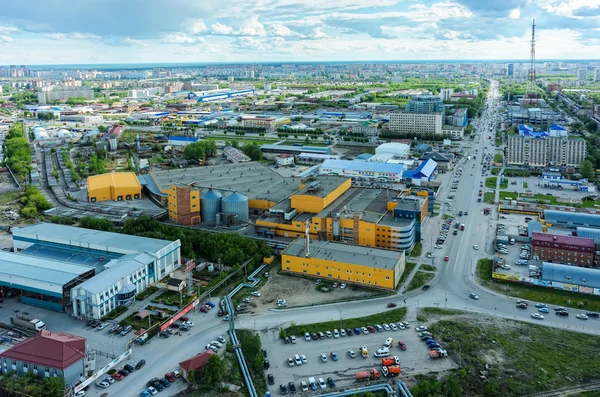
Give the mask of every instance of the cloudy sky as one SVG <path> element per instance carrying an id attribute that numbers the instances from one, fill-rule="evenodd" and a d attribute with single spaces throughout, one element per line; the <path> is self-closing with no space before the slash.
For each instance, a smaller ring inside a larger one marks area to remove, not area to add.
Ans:
<path id="1" fill-rule="evenodd" d="M 151 62 L 229 62 L 457 59 L 526 59 L 529 55 L 528 43 L 531 33 L 531 19 L 537 18 L 537 59 L 600 59 L 600 0 L 219 0 L 20 0 L 2 8 L 0 15 L 0 64 L 140 63 Z"/>

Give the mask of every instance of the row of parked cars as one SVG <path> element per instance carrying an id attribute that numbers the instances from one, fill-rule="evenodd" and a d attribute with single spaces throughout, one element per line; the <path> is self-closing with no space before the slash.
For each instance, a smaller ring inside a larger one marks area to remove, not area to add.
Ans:
<path id="1" fill-rule="evenodd" d="M 86 326 L 100 330 L 107 328 L 109 333 L 120 334 L 118 335 L 124 336 L 128 334 L 128 333 L 132 331 L 132 327 L 130 325 L 124 326 L 124 327 L 118 324 L 112 324 L 108 322 L 104 322 L 100 320 L 89 320 L 86 324 Z"/>
<path id="2" fill-rule="evenodd" d="M 328 338 L 350 337 L 354 335 L 368 334 L 376 332 L 391 331 L 403 330 L 410 327 L 409 323 L 405 321 L 400 321 L 396 323 L 385 323 L 381 325 L 378 324 L 361 327 L 342 329 L 341 330 L 335 329 L 333 331 L 317 332 L 310 333 L 305 331 L 304 338 L 306 341 L 317 340 Z M 284 337 L 284 343 L 287 344 L 291 343 L 294 344 L 297 342 L 297 338 L 293 335 Z"/>
<path id="3" fill-rule="evenodd" d="M 113 374 L 105 378 L 97 380 L 96 383 L 97 386 L 103 388 L 107 388 L 117 380 L 122 380 L 126 377 L 131 373 L 142 368 L 145 364 L 145 360 L 141 360 L 134 366 L 127 364 L 124 367 Z"/>
<path id="4" fill-rule="evenodd" d="M 322 378 L 315 379 L 314 377 L 309 377 L 308 383 L 305 381 L 301 381 L 299 387 L 296 387 L 295 382 L 290 382 L 286 385 L 287 384 L 280 384 L 280 391 L 282 395 L 287 395 L 288 393 L 295 394 L 299 388 L 304 392 L 309 391 L 309 388 L 314 391 L 321 389 L 326 389 L 327 385 L 333 388 L 337 387 L 336 386 L 334 380 L 330 377 L 327 378 L 327 382 Z M 274 385 L 274 378 L 270 373 L 268 376 L 268 382 L 270 385 Z"/>
<path id="5" fill-rule="evenodd" d="M 535 306 L 538 310 L 539 313 L 532 313 L 531 316 L 536 319 L 540 319 L 540 320 L 544 318 L 541 313 L 549 313 L 550 311 L 547 305 L 543 303 L 536 303 Z M 583 320 L 586 320 L 590 318 L 599 318 L 600 314 L 595 312 L 589 312 L 585 313 L 576 314 L 576 318 Z M 569 313 L 567 309 L 563 307 L 556 307 L 552 310 L 554 310 L 555 314 L 561 316 L 569 316 Z M 524 300 L 519 300 L 515 303 L 517 308 L 526 309 L 528 308 L 528 302 Z"/>
<path id="6" fill-rule="evenodd" d="M 179 322 L 173 322 L 170 327 L 163 331 L 159 332 L 159 337 L 169 338 L 173 334 L 177 333 L 181 331 L 187 331 L 194 326 L 194 322 L 190 321 L 188 317 L 182 316 L 184 317 L 178 318 Z"/>
<path id="7" fill-rule="evenodd" d="M 146 385 L 147 389 L 143 390 L 139 393 L 140 397 L 149 397 L 158 393 L 166 388 L 170 387 L 171 383 L 173 383 L 182 375 L 177 371 L 175 370 L 166 374 L 165 374 L 164 378 L 153 378 L 148 381 Z"/>

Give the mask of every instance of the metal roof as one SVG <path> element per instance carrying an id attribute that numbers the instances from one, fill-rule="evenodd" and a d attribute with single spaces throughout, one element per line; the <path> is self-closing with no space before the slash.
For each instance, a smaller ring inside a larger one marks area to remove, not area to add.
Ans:
<path id="1" fill-rule="evenodd" d="M 8 252 L 0 251 L 0 280 L 14 277 L 29 279 L 49 284 L 62 285 L 66 284 L 75 278 L 93 269 L 92 267 L 85 266 L 64 262 L 49 260 L 31 256 Z"/>
<path id="2" fill-rule="evenodd" d="M 326 160 L 320 165 L 321 169 L 351 169 L 355 171 L 387 173 L 398 174 L 402 174 L 404 168 L 404 164 L 394 164 L 374 162 L 353 161 L 347 160 Z"/>
<path id="3" fill-rule="evenodd" d="M 41 241 L 49 242 L 93 249 L 124 254 L 144 252 L 148 252 L 152 253 L 157 252 L 171 244 L 170 241 L 103 231 L 81 228 L 70 226 L 46 223 L 40 223 L 34 225 L 25 227 L 12 229 L 13 237 L 23 237 Z"/>
<path id="4" fill-rule="evenodd" d="M 576 228 L 577 236 L 580 237 L 589 238 L 593 239 L 595 244 L 600 244 L 600 229 L 589 228 L 585 227 L 578 227 Z"/>
<path id="5" fill-rule="evenodd" d="M 127 255 L 111 261 L 105 266 L 106 270 L 98 274 L 92 278 L 78 285 L 76 288 L 81 288 L 93 294 L 100 293 L 116 283 L 128 275 L 134 272 L 138 269 L 152 263 L 155 257 L 147 253 L 136 254 Z"/>
<path id="6" fill-rule="evenodd" d="M 416 174 L 421 174 L 422 176 L 429 177 L 432 175 L 437 166 L 437 164 L 434 160 L 430 159 L 428 159 L 420 165 L 416 170 Z"/>
<path id="7" fill-rule="evenodd" d="M 540 242 L 562 244 L 566 244 L 574 246 L 581 247 L 595 248 L 595 244 L 591 239 L 579 237 L 568 236 L 551 234 L 543 233 L 532 233 L 532 241 L 534 245 L 538 241 Z"/>
<path id="8" fill-rule="evenodd" d="M 579 285 L 596 288 L 600 288 L 600 272 L 596 269 L 587 268 L 557 264 L 548 262 L 542 262 L 542 279 L 548 281 Z"/>
<path id="9" fill-rule="evenodd" d="M 354 264 L 390 270 L 394 268 L 401 259 L 403 252 L 380 249 L 334 242 L 310 240 L 308 257 L 349 264 Z M 305 257 L 305 240 L 300 238 L 291 243 L 284 251 L 282 255 L 288 255 L 300 257 Z"/>
<path id="10" fill-rule="evenodd" d="M 553 210 L 545 210 L 544 215 L 546 222 L 552 224 L 574 226 L 588 226 L 600 228 L 600 216 L 597 214 L 592 214 L 581 212 L 572 212 Z"/>
<path id="11" fill-rule="evenodd" d="M 116 172 L 112 173 L 90 176 L 87 179 L 88 187 L 88 191 L 104 188 L 108 186 L 113 186 L 121 188 L 124 187 L 137 188 L 141 188 L 139 181 L 134 172 Z"/>

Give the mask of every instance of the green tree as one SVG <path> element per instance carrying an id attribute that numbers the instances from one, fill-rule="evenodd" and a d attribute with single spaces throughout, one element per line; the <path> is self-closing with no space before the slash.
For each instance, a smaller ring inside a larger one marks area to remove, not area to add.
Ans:
<path id="1" fill-rule="evenodd" d="M 204 366 L 196 370 L 190 372 L 190 377 L 191 383 L 205 386 L 219 384 L 227 373 L 227 365 L 223 358 L 216 354 L 214 354 L 209 359 Z"/>
<path id="2" fill-rule="evenodd" d="M 580 168 L 580 172 L 584 178 L 588 178 L 589 179 L 593 178 L 594 174 L 594 166 L 592 162 L 590 160 L 586 159 L 581 163 Z"/>
<path id="3" fill-rule="evenodd" d="M 590 121 L 585 124 L 586 131 L 587 130 L 590 132 L 595 132 L 597 128 L 597 123 L 594 121 Z"/>
<path id="4" fill-rule="evenodd" d="M 101 218 L 95 218 L 87 216 L 81 218 L 79 222 L 79 226 L 83 228 L 113 232 L 114 230 L 114 226 L 112 222 L 107 219 Z"/>
<path id="5" fill-rule="evenodd" d="M 246 144 L 244 145 L 242 151 L 253 161 L 260 161 L 262 158 L 262 152 L 259 145 L 253 142 L 254 143 Z"/>

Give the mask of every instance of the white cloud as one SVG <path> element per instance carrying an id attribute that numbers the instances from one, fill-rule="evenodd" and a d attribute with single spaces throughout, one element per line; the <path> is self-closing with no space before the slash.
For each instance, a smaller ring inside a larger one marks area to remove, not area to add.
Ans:
<path id="1" fill-rule="evenodd" d="M 188 32 L 191 34 L 196 34 L 203 33 L 208 31 L 208 29 L 205 23 L 201 20 L 197 20 L 190 25 L 188 27 Z"/>
<path id="2" fill-rule="evenodd" d="M 54 33 L 46 34 L 45 36 L 50 39 L 59 41 L 66 40 L 97 40 L 102 37 L 92 34 L 83 33 L 75 32 L 71 32 L 69 33 Z"/>
<path id="3" fill-rule="evenodd" d="M 266 48 L 263 42 L 257 40 L 253 37 L 247 36 L 240 36 L 235 40 L 234 45 L 242 49 L 261 50 L 265 50 Z"/>
<path id="4" fill-rule="evenodd" d="M 14 41 L 13 38 L 10 37 L 6 35 L 0 35 L 0 42 L 7 43 L 12 43 Z"/>
<path id="5" fill-rule="evenodd" d="M 291 37 L 296 36 L 299 34 L 295 32 L 294 32 L 284 25 L 279 23 L 269 24 L 268 29 L 270 34 L 275 36 L 284 37 Z"/>
<path id="6" fill-rule="evenodd" d="M 252 16 L 250 20 L 244 23 L 236 34 L 244 36 L 266 36 L 267 33 L 263 24 L 258 21 L 258 16 Z"/>
<path id="7" fill-rule="evenodd" d="M 509 17 L 511 19 L 519 19 L 521 16 L 521 11 L 519 8 L 515 8 L 517 9 L 514 9 L 510 12 Z"/>
<path id="8" fill-rule="evenodd" d="M 15 27 L 0 26 L 0 33 L 9 33 L 16 32 L 19 30 Z"/>
<path id="9" fill-rule="evenodd" d="M 211 33 L 221 35 L 230 35 L 234 33 L 234 29 L 232 27 L 216 22 L 210 26 L 210 29 Z"/>
<path id="10" fill-rule="evenodd" d="M 572 17 L 575 11 L 582 9 L 589 8 L 593 9 L 600 7 L 600 0 L 537 0 L 537 5 L 541 8 L 553 14 L 561 16 Z"/>
<path id="11" fill-rule="evenodd" d="M 165 44 L 172 44 L 191 45 L 195 44 L 206 43 L 206 40 L 202 37 L 195 37 L 189 36 L 185 34 L 181 34 L 177 33 L 178 34 L 168 34 L 160 41 Z"/>
<path id="12" fill-rule="evenodd" d="M 319 27 L 315 27 L 309 35 L 310 38 L 315 39 L 319 39 L 328 38 L 327 34 L 323 33 Z"/>

